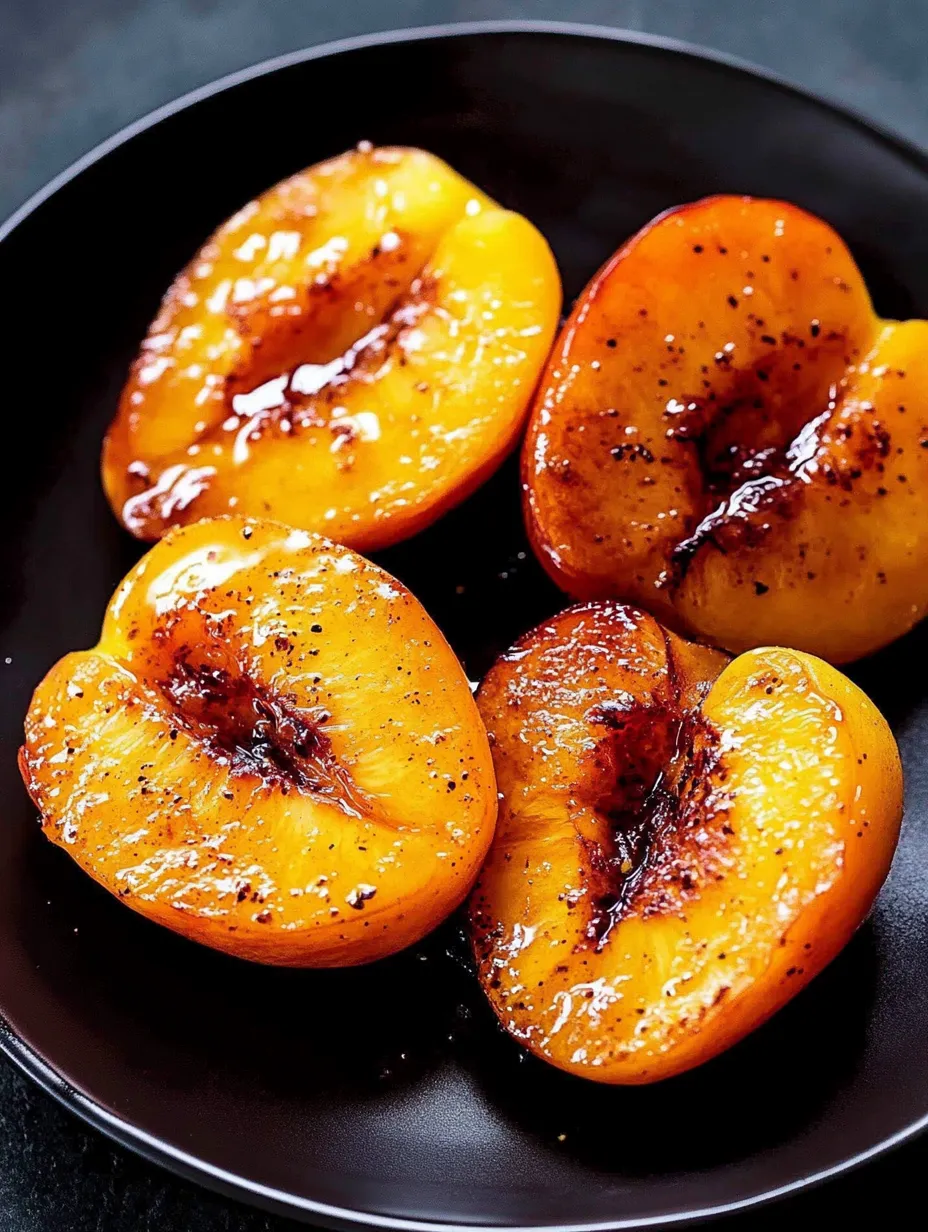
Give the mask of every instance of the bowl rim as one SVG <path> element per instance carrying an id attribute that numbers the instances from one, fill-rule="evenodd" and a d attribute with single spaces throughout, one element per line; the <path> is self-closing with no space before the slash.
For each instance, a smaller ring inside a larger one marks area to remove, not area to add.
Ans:
<path id="1" fill-rule="evenodd" d="M 0 244 L 57 192 L 116 149 L 179 112 L 237 86 L 298 64 L 367 48 L 473 35 L 536 34 L 607 41 L 665 51 L 760 79 L 789 95 L 802 97 L 881 140 L 928 176 L 928 150 L 829 94 L 798 84 L 787 76 L 743 58 L 679 38 L 592 23 L 558 20 L 501 18 L 404 27 L 332 40 L 273 56 L 205 83 L 154 109 L 126 125 L 82 155 L 33 193 L 0 226 Z M 486 1232 L 497 1225 L 376 1214 L 298 1196 L 245 1178 L 191 1154 L 120 1117 L 75 1087 L 17 1033 L 0 1010 L 0 1052 L 55 1100 L 87 1124 L 152 1163 L 225 1196 L 292 1219 L 315 1220 L 334 1229 L 376 1228 L 407 1232 Z M 606 1232 L 689 1223 L 747 1210 L 802 1191 L 849 1172 L 928 1130 L 928 1113 L 906 1127 L 836 1164 L 790 1182 L 743 1197 L 690 1210 L 655 1215 L 561 1224 L 499 1225 L 501 1232 Z"/>
<path id="2" fill-rule="evenodd" d="M 403 27 L 327 41 L 270 57 L 221 76 L 191 90 L 131 121 L 72 162 L 23 201 L 0 225 L 0 243 L 7 239 L 15 229 L 60 189 L 118 147 L 180 111 L 238 85 L 294 65 L 370 47 L 472 35 L 517 33 L 557 35 L 615 42 L 666 51 L 756 77 L 788 94 L 802 96 L 883 140 L 928 173 L 928 149 L 828 93 L 802 85 L 789 77 L 745 58 L 687 40 L 625 28 L 562 20 L 499 18 Z"/>

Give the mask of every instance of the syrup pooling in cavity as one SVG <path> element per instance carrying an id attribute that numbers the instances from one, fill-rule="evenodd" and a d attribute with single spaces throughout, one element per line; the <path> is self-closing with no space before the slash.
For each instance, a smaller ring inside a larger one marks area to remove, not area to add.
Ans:
<path id="1" fill-rule="evenodd" d="M 158 538 L 172 525 L 231 511 L 273 516 L 362 548 L 381 546 L 409 535 L 471 492 L 512 447 L 556 325 L 561 296 L 555 264 L 544 240 L 526 220 L 502 209 L 443 163 L 422 151 L 362 147 L 273 187 L 222 226 L 172 285 L 135 364 L 104 448 L 103 477 L 112 505 L 128 530 L 144 539 Z"/>
<path id="2" fill-rule="evenodd" d="M 237 465 L 247 462 L 251 448 L 269 431 L 286 438 L 311 429 L 328 430 L 331 435 L 330 452 L 343 455 L 342 467 L 351 469 L 355 443 L 378 441 L 382 432 L 379 416 L 374 410 L 362 410 L 352 414 L 344 404 L 346 388 L 351 382 L 374 384 L 386 365 L 395 362 L 405 366 L 408 348 L 416 344 L 412 331 L 430 307 L 431 281 L 418 276 L 400 304 L 390 312 L 389 319 L 373 327 L 338 357 L 327 363 L 304 363 L 250 391 L 232 396 L 232 414 L 221 423 L 219 432 L 235 434 L 231 457 Z M 215 429 L 206 439 L 216 436 Z"/>
<path id="3" fill-rule="evenodd" d="M 215 459 L 230 459 L 234 467 L 246 465 L 257 443 L 272 433 L 277 440 L 296 439 L 309 431 L 328 439 L 330 452 L 340 455 L 337 465 L 347 471 L 355 464 L 355 447 L 381 438 L 380 418 L 373 409 L 351 413 L 345 404 L 347 387 L 354 383 L 371 386 L 391 362 L 405 366 L 407 345 L 416 343 L 409 333 L 430 307 L 429 280 L 417 276 L 402 295 L 401 302 L 388 308 L 388 319 L 377 323 L 352 342 L 343 353 L 322 362 L 294 362 L 295 366 L 253 385 L 267 365 L 265 350 L 257 350 L 258 370 L 238 373 L 230 380 L 221 404 L 213 409 L 213 420 L 200 420 L 195 426 L 196 440 L 185 450 L 190 460 L 205 459 L 204 466 L 178 464 L 163 473 L 154 487 L 142 487 L 151 476 L 136 464 L 129 469 L 142 490 L 124 503 L 123 516 L 129 530 L 141 530 L 150 518 L 160 515 L 168 524 L 175 513 L 185 511 L 218 472 Z M 216 383 L 208 373 L 195 401 L 207 403 Z M 316 286 L 331 287 L 338 276 L 334 271 Z M 402 286 L 400 279 L 389 278 L 389 286 Z M 298 350 L 301 334 L 289 342 Z M 370 324 L 365 315 L 357 320 L 357 325 Z M 396 264 L 408 262 L 408 256 L 397 256 Z"/>

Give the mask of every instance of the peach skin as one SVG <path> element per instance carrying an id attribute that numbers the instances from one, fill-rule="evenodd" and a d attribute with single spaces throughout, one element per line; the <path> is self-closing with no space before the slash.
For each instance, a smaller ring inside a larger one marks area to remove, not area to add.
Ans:
<path id="1" fill-rule="evenodd" d="M 421 150 L 362 146 L 277 184 L 222 225 L 172 284 L 133 366 L 103 450 L 103 483 L 112 507 L 126 529 L 143 540 L 156 540 L 172 526 L 232 511 L 275 518 L 363 550 L 384 547 L 414 534 L 481 485 L 515 445 L 556 328 L 561 302 L 559 275 L 546 241 L 526 219 L 499 207 L 439 159 Z"/>
<path id="2" fill-rule="evenodd" d="M 790 204 L 740 197 L 715 197 L 668 212 L 643 229 L 607 263 L 581 296 L 553 351 L 533 408 L 523 456 L 524 501 L 529 533 L 539 559 L 560 587 L 576 598 L 613 597 L 641 605 L 678 630 L 734 652 L 769 643 L 796 646 L 839 664 L 866 655 L 908 631 L 928 610 L 928 322 L 888 322 L 875 315 L 864 281 L 844 243 L 827 224 Z"/>
<path id="3" fill-rule="evenodd" d="M 19 766 L 47 835 L 103 886 L 141 914 L 188 937 L 242 958 L 286 966 L 341 966 L 368 962 L 418 941 L 464 899 L 491 840 L 498 805 L 488 741 L 463 671 L 441 634 L 415 598 L 383 570 L 324 538 L 268 522 L 226 516 L 176 529 L 144 557 L 113 595 L 97 647 L 63 657 L 38 686 L 27 716 Z"/>
<path id="4" fill-rule="evenodd" d="M 591 601 L 566 610 L 528 634 L 497 661 L 479 689 L 478 704 L 490 736 L 501 799 L 498 831 L 470 902 L 470 921 L 480 979 L 503 1026 L 529 1050 L 563 1070 L 604 1083 L 643 1084 L 667 1078 L 709 1060 L 750 1032 L 793 997 L 841 950 L 864 918 L 891 864 L 903 809 L 901 768 L 894 739 L 884 719 L 864 694 L 835 668 L 803 652 L 775 648 L 753 649 L 730 662 L 721 652 L 683 641 L 639 610 L 607 601 Z"/>

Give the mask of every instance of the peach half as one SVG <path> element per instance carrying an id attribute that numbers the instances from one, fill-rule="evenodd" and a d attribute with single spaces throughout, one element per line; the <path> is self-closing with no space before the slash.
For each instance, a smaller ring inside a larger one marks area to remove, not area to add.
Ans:
<path id="1" fill-rule="evenodd" d="M 466 896 L 490 842 L 498 806 L 488 741 L 463 671 L 438 629 L 415 598 L 383 570 L 324 538 L 268 522 L 226 516 L 175 530 L 144 556 L 120 586 L 109 605 L 98 645 L 62 658 L 38 686 L 26 719 L 20 769 L 47 836 L 101 884 L 134 910 L 188 937 L 240 957 L 287 966 L 342 966 L 367 962 L 406 947 L 439 924 Z"/>
<path id="2" fill-rule="evenodd" d="M 901 768 L 895 742 L 883 717 L 861 691 L 835 668 L 803 652 L 773 648 L 752 650 L 731 661 L 720 652 L 684 641 L 638 610 L 604 600 L 571 607 L 529 633 L 497 661 L 479 689 L 478 704 L 490 736 L 502 805 L 495 839 L 471 899 L 470 920 L 480 979 L 503 1027 L 529 1050 L 563 1070 L 604 1083 L 643 1084 L 670 1077 L 715 1057 L 777 1011 L 837 955 L 864 918 L 890 867 L 903 808 Z"/>
<path id="3" fill-rule="evenodd" d="M 105 490 L 118 519 L 136 537 L 154 541 L 172 526 L 230 512 L 271 517 L 360 549 L 380 548 L 410 536 L 481 485 L 514 446 L 555 331 L 561 302 L 559 275 L 546 241 L 526 219 L 499 207 L 439 159 L 420 150 L 363 146 L 277 184 L 221 226 L 171 285 L 134 364 L 104 446 L 102 467 Z"/>
<path id="4" fill-rule="evenodd" d="M 864 656 L 905 633 L 928 611 L 928 321 L 883 321 L 875 313 L 862 277 L 842 239 L 825 222 L 782 202 L 723 195 L 669 211 L 641 230 L 598 273 L 580 297 L 552 353 L 532 413 L 523 456 L 526 521 L 536 553 L 555 581 L 575 598 L 612 597 L 640 605 L 679 630 L 734 652 L 765 644 L 793 645 L 840 664 Z"/>

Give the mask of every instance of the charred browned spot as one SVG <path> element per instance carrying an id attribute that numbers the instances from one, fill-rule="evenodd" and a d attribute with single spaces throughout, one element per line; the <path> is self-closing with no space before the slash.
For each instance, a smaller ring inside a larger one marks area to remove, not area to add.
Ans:
<path id="1" fill-rule="evenodd" d="M 796 471 L 818 446 L 820 434 L 834 409 L 831 380 L 843 378 L 845 336 L 831 329 L 825 337 L 813 332 L 811 342 L 787 330 L 780 334 L 758 333 L 759 340 L 771 350 L 747 368 L 738 367 L 735 349 L 730 343 L 717 352 L 699 395 L 685 394 L 669 400 L 665 413 L 668 438 L 692 445 L 700 469 L 703 507 L 685 539 L 675 549 L 661 584 L 672 587 L 680 584 L 699 549 L 709 542 L 724 553 L 756 547 L 769 531 L 771 518 L 789 516 Z M 814 386 L 822 391 L 820 405 L 809 406 L 809 371 L 815 372 Z M 764 321 L 754 318 L 756 329 L 764 329 Z"/>
<path id="2" fill-rule="evenodd" d="M 361 297 L 364 286 L 334 281 L 309 287 L 310 301 L 297 314 L 266 321 L 248 317 L 254 335 L 249 359 L 225 380 L 221 401 L 196 438 L 201 457 L 211 457 L 209 447 L 218 443 L 230 450 L 234 462 L 265 436 L 294 438 L 306 430 L 330 428 L 337 448 L 351 446 L 359 436 L 352 423 L 333 417 L 333 408 L 342 401 L 348 384 L 373 380 L 391 354 L 399 351 L 402 364 L 405 339 L 435 302 L 438 287 L 433 277 L 420 275 L 397 283 L 397 291 L 382 321 L 346 346 L 344 338 L 333 359 L 332 334 L 324 325 L 327 318 L 343 329 L 342 315 L 332 312 L 331 297 Z M 124 504 L 121 516 L 132 532 L 147 539 L 158 539 L 185 513 L 210 486 L 216 474 L 215 466 L 174 463 L 153 474 L 147 466 L 131 462 L 126 471 L 135 493 Z M 401 249 L 382 258 L 407 260 Z M 315 310 L 325 292 L 324 313 Z M 369 316 L 356 320 L 370 327 Z M 372 278 L 368 268 L 363 280 Z"/>
<path id="3" fill-rule="evenodd" d="M 246 393 L 301 364 L 327 364 L 355 339 L 344 337 L 345 313 L 332 311 L 334 305 L 368 300 L 370 286 L 395 286 L 395 293 L 381 319 L 386 319 L 409 288 L 421 266 L 421 259 L 413 265 L 409 237 L 398 233 L 399 243 L 388 251 L 379 247 L 347 271 L 319 272 L 291 288 L 295 295 L 286 301 L 275 301 L 272 297 L 278 284 L 241 302 L 230 301 L 224 310 L 246 345 L 245 358 L 228 379 L 225 394 L 226 408 L 231 413 L 233 395 Z M 370 318 L 357 316 L 362 329 L 370 325 Z"/>
<path id="4" fill-rule="evenodd" d="M 169 674 L 157 682 L 157 687 L 170 706 L 175 722 L 206 747 L 212 756 L 225 758 L 233 775 L 254 777 L 285 792 L 293 788 L 328 800 L 350 814 L 361 816 L 367 804 L 345 768 L 337 760 L 324 726 L 330 715 L 321 710 L 308 712 L 297 707 L 290 698 L 278 694 L 254 679 L 233 662 L 193 657 L 186 646 L 175 652 Z"/>
<path id="5" fill-rule="evenodd" d="M 400 363 L 405 362 L 404 349 L 409 334 L 436 302 L 437 286 L 434 277 L 419 275 L 396 295 L 381 322 L 370 326 L 370 317 L 363 320 L 371 328 L 339 353 L 320 362 L 300 354 L 298 339 L 292 339 L 285 358 L 263 382 L 257 382 L 249 370 L 247 381 L 230 382 L 227 388 L 226 417 L 200 437 L 202 443 L 232 435 L 241 449 L 268 435 L 293 437 L 306 430 L 328 426 L 336 437 L 351 443 L 357 434 L 350 424 L 332 417 L 332 410 L 344 400 L 348 385 L 372 381 L 392 354 L 398 353 Z M 310 341 L 318 345 L 319 321 L 306 326 Z"/>
<path id="6" fill-rule="evenodd" d="M 631 702 L 600 703 L 585 716 L 594 729 L 601 731 L 590 756 L 595 809 L 606 822 L 605 841 L 583 840 L 587 859 L 591 912 L 586 938 L 598 951 L 605 946 L 614 927 L 625 917 L 679 913 L 721 866 L 719 857 L 731 839 L 731 828 L 721 826 L 727 809 L 717 733 L 697 709 L 684 709 L 671 670 L 669 695 Z"/>
<path id="7" fill-rule="evenodd" d="M 798 481 L 791 475 L 771 474 L 746 482 L 700 521 L 689 536 L 674 547 L 664 583 L 672 587 L 681 583 L 699 550 L 709 543 L 725 555 L 758 547 L 769 535 L 774 517 L 781 521 L 790 518 Z M 764 595 L 768 589 L 762 582 L 759 590 L 755 585 L 755 594 Z"/>
<path id="8" fill-rule="evenodd" d="M 646 446 L 640 443 L 624 443 L 611 447 L 610 454 L 617 461 L 629 461 L 634 462 L 639 459 L 644 462 L 649 464 L 654 462 L 654 455 Z"/>
<path id="9" fill-rule="evenodd" d="M 853 454 L 856 465 L 862 470 L 880 469 L 879 463 L 890 455 L 892 444 L 891 434 L 884 424 L 878 420 L 859 416 L 854 431 L 848 433 L 848 440 L 854 440 Z M 873 412 L 872 405 L 861 408 L 866 412 Z"/>
<path id="10" fill-rule="evenodd" d="M 162 468 L 153 483 L 130 497 L 124 502 L 121 513 L 123 522 L 130 531 L 143 539 L 156 540 L 176 523 L 191 519 L 184 516 L 212 484 L 217 471 L 210 465 L 188 465 L 181 463 Z"/>
<path id="11" fill-rule="evenodd" d="M 552 459 L 548 465 L 548 471 L 557 481 L 566 486 L 571 486 L 577 482 L 577 476 L 572 466 L 570 459 L 563 457 L 562 458 Z"/>

